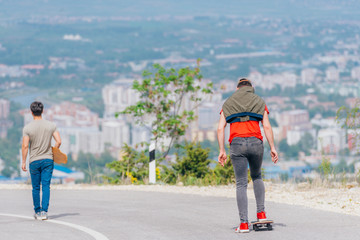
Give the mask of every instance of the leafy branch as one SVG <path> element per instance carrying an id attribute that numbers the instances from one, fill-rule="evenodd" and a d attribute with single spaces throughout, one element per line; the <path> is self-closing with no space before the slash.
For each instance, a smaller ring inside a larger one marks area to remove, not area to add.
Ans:
<path id="1" fill-rule="evenodd" d="M 129 106 L 123 111 L 116 114 L 116 116 L 123 114 L 131 116 L 136 123 L 150 128 L 152 136 L 151 140 L 155 142 L 156 146 L 162 141 L 161 146 L 163 150 L 163 157 L 166 157 L 174 143 L 179 141 L 180 137 L 185 135 L 187 129 L 189 124 L 196 119 L 195 111 L 208 95 L 212 93 L 213 86 L 211 82 L 206 84 L 202 82 L 203 76 L 201 75 L 199 66 L 200 60 L 198 60 L 197 65 L 194 69 L 188 67 L 175 70 L 174 68 L 166 69 L 159 64 L 154 64 L 155 73 L 148 71 L 143 71 L 143 80 L 139 81 L 135 80 L 133 84 L 133 89 L 139 93 L 140 99 L 136 104 Z M 166 139 L 167 143 L 163 143 Z"/>

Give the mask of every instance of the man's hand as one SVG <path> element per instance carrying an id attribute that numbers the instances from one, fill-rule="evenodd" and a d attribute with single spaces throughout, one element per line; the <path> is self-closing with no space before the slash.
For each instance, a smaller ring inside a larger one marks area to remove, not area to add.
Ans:
<path id="1" fill-rule="evenodd" d="M 272 160 L 275 164 L 277 163 L 279 159 L 278 158 L 278 154 L 276 150 L 275 149 L 271 149 L 271 152 L 270 152 Z"/>
<path id="2" fill-rule="evenodd" d="M 25 172 L 27 172 L 26 166 L 26 162 L 24 163 L 22 163 L 22 170 Z"/>
<path id="3" fill-rule="evenodd" d="M 225 131 L 226 124 L 225 116 L 223 112 L 221 112 L 217 131 L 217 135 L 219 146 L 220 152 L 218 157 L 218 161 L 223 167 L 225 163 L 226 163 L 227 159 L 226 153 L 224 145 Z"/>
<path id="4" fill-rule="evenodd" d="M 218 158 L 218 162 L 223 166 L 225 165 L 227 161 L 227 157 L 226 152 L 220 152 Z"/>

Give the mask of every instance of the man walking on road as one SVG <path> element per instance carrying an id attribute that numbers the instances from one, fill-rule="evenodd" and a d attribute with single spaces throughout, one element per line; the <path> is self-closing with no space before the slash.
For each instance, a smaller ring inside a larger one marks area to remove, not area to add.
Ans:
<path id="1" fill-rule="evenodd" d="M 47 217 L 50 195 L 50 184 L 54 166 L 51 144 L 52 136 L 55 140 L 55 147 L 59 148 L 61 144 L 61 140 L 60 135 L 56 128 L 55 124 L 49 121 L 42 119 L 43 105 L 41 102 L 33 102 L 30 107 L 34 120 L 25 126 L 23 130 L 22 157 L 22 170 L 27 172 L 26 165 L 26 160 L 29 148 L 29 164 L 32 186 L 32 194 L 35 213 L 34 215 L 35 219 L 42 220 L 47 220 L 48 216 Z M 40 206 L 40 183 L 42 186 L 42 200 Z"/>
<path id="2" fill-rule="evenodd" d="M 249 165 L 256 200 L 258 221 L 266 221 L 265 206 L 264 207 L 265 197 L 265 189 L 261 174 L 261 169 L 263 158 L 263 139 L 259 124 L 260 120 L 263 126 L 265 135 L 270 146 L 272 161 L 277 164 L 278 158 L 278 154 L 275 148 L 273 134 L 268 116 L 269 112 L 265 104 L 264 100 L 254 93 L 254 89 L 249 79 L 241 78 L 238 83 L 236 92 L 225 101 L 221 112 L 217 133 L 220 151 L 218 158 L 219 162 L 223 167 L 227 160 L 227 157 L 224 144 L 225 133 L 223 133 L 228 122 L 230 125 L 230 156 L 234 169 L 236 180 L 236 196 L 240 219 L 240 225 L 235 232 L 249 232 L 248 209 L 247 189 L 248 179 L 247 174 Z"/>

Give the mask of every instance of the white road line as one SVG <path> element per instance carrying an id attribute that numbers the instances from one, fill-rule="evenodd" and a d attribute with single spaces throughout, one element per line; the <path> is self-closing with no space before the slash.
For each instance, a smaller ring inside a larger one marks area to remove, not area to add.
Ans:
<path id="1" fill-rule="evenodd" d="M 84 232 L 90 235 L 96 239 L 97 240 L 109 240 L 107 237 L 100 233 L 94 230 L 76 224 L 70 223 L 65 222 L 56 220 L 46 220 L 46 222 L 48 222 L 63 225 L 79 230 Z M 13 217 L 27 219 L 35 220 L 34 219 L 33 217 L 19 215 L 11 214 L 6 214 L 0 213 L 0 216 Z"/>

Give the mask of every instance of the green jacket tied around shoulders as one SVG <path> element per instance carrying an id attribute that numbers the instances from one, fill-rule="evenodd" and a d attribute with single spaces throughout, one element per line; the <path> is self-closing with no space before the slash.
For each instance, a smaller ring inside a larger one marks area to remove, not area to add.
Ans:
<path id="1" fill-rule="evenodd" d="M 260 121 L 263 119 L 263 115 L 265 110 L 265 101 L 260 97 L 254 93 L 254 88 L 249 86 L 241 87 L 227 99 L 223 105 L 223 111 L 227 123 L 241 122 L 252 121 Z"/>

